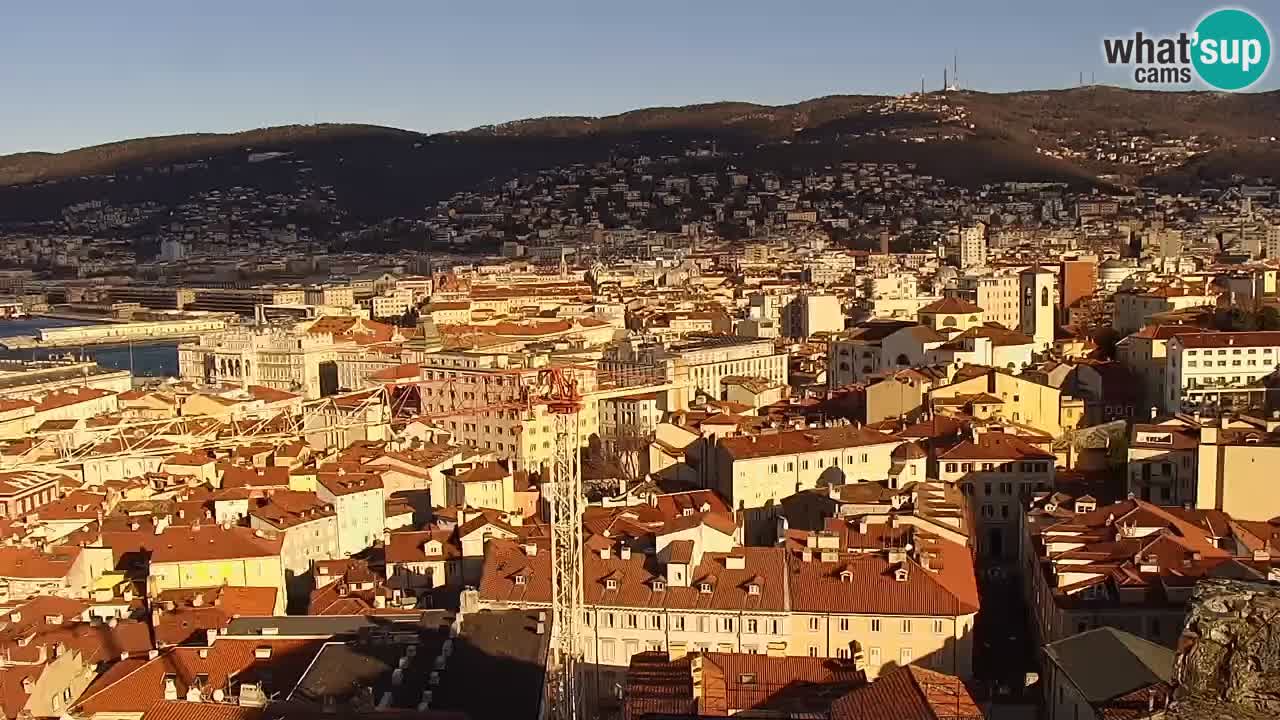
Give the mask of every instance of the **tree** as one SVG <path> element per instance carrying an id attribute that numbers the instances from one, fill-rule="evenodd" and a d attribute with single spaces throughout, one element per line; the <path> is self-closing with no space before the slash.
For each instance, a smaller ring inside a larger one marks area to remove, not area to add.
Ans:
<path id="1" fill-rule="evenodd" d="M 1276 330 L 1280 330 L 1280 310 L 1273 306 L 1265 306 L 1259 311 L 1257 323 L 1258 329 L 1271 331 Z"/>
<path id="2" fill-rule="evenodd" d="M 1120 333 L 1112 327 L 1106 326 L 1098 329 L 1094 332 L 1093 339 L 1097 346 L 1100 357 L 1107 360 L 1114 359 L 1116 355 L 1118 342 L 1122 339 Z"/>

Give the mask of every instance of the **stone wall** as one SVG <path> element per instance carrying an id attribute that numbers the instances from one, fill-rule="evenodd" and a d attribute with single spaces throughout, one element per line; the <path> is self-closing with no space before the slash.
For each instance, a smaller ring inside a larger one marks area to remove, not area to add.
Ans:
<path id="1" fill-rule="evenodd" d="M 1280 715 L 1280 585 L 1215 579 L 1200 582 L 1195 589 L 1187 622 L 1175 656 L 1173 718 L 1191 720 L 1273 718 Z"/>

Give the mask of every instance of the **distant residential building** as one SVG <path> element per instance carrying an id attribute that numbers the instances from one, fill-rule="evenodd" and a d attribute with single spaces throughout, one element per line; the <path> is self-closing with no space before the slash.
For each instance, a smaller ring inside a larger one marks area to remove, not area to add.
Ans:
<path id="1" fill-rule="evenodd" d="M 1060 308 L 1065 310 L 1074 306 L 1082 300 L 1092 297 L 1097 289 L 1098 264 L 1096 259 L 1067 259 L 1062 262 L 1060 277 Z"/>
<path id="2" fill-rule="evenodd" d="M 1226 408 L 1237 407 L 1264 407 L 1266 392 L 1262 379 L 1280 366 L 1280 331 L 1259 331 L 1255 332 L 1201 332 L 1176 334 L 1168 341 L 1166 350 L 1167 360 L 1162 406 L 1169 412 L 1181 411 L 1185 408 L 1210 407 Z"/>
<path id="3" fill-rule="evenodd" d="M 839 298 L 833 295 L 818 295 L 800 294 L 784 306 L 781 316 L 782 322 L 782 335 L 791 338 L 807 338 L 819 332 L 836 333 L 844 330 L 844 319 Z"/>
<path id="4" fill-rule="evenodd" d="M 149 541 L 152 546 L 149 568 L 148 591 L 155 592 L 184 588 L 200 588 L 228 585 L 240 587 L 271 587 L 277 591 L 275 614 L 283 614 L 286 604 L 286 577 L 281 555 L 284 538 L 273 532 L 234 526 L 194 524 L 186 527 L 169 527 Z"/>
<path id="5" fill-rule="evenodd" d="M 986 266 L 987 260 L 987 227 L 984 223 L 978 222 L 974 224 L 963 226 L 958 229 L 958 264 L 963 269 Z"/>

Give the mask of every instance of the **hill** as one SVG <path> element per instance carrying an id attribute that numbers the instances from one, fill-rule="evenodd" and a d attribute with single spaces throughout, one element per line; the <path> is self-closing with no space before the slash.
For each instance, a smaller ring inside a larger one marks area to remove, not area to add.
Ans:
<path id="1" fill-rule="evenodd" d="M 312 182 L 334 187 L 344 211 L 357 220 L 416 215 L 427 205 L 454 192 L 549 166 L 604 160 L 620 148 L 657 155 L 680 154 L 694 143 L 716 142 L 736 166 L 760 170 L 818 168 L 847 160 L 918 163 L 920 170 L 968 186 L 1003 180 L 1054 180 L 1077 184 L 1146 182 L 1182 188 L 1217 181 L 1234 173 L 1268 175 L 1278 153 L 1269 139 L 1280 135 L 1280 94 L 1169 93 L 1098 87 L 996 94 L 964 91 L 893 98 L 859 95 L 830 96 L 782 106 L 734 102 L 643 109 L 605 117 L 545 117 L 434 135 L 378 126 L 333 124 L 266 128 L 228 134 L 198 134 L 136 139 L 59 153 L 24 153 L 0 157 L 0 221 L 54 220 L 66 204 L 102 197 L 125 201 L 174 201 L 204 189 L 236 186 L 287 187 L 297 168 L 287 163 L 253 162 L 251 154 L 280 153 L 306 164 Z M 1132 164 L 1123 153 L 1137 139 L 1154 146 L 1172 146 L 1174 159 L 1156 168 Z M 198 164 L 179 176 L 170 165 Z"/>

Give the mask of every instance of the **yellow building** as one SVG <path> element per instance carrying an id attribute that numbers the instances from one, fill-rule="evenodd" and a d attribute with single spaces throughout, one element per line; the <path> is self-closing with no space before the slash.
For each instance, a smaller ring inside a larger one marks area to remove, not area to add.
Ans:
<path id="1" fill-rule="evenodd" d="M 171 527 L 155 538 L 148 581 L 148 590 L 151 595 L 170 589 L 219 586 L 248 587 L 271 587 L 277 590 L 275 614 L 283 614 L 286 604 L 285 575 L 281 555 L 283 538 L 273 532 L 240 527 L 224 527 L 216 525 L 199 525 L 188 527 Z"/>
<path id="2" fill-rule="evenodd" d="M 929 395 L 932 401 L 983 394 L 999 400 L 998 408 L 991 412 L 1003 420 L 1028 426 L 1049 434 L 1056 438 L 1079 425 L 1084 413 L 1083 402 L 1064 394 L 1057 388 L 1004 372 L 975 366 L 958 373 L 954 382 L 930 390 Z"/>

